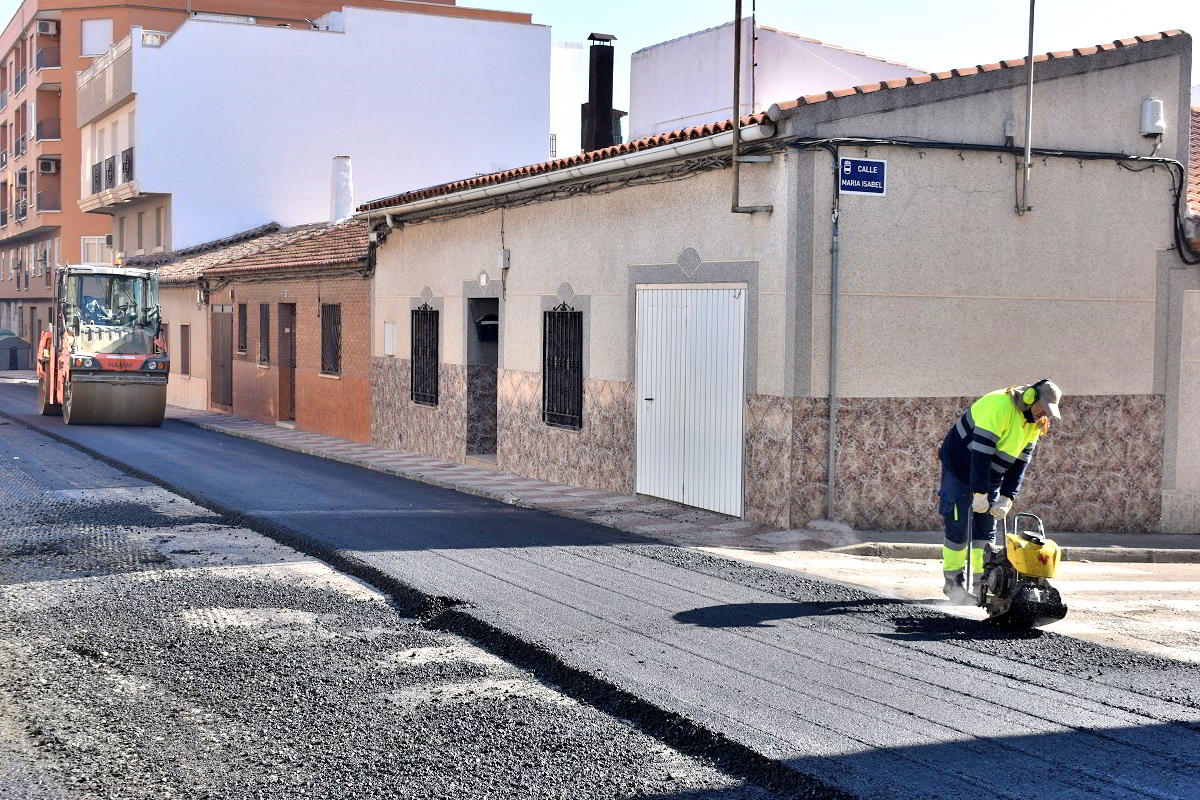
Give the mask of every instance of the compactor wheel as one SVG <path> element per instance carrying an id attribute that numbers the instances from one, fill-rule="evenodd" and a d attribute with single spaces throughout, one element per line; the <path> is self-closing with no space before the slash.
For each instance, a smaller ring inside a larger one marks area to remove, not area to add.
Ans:
<path id="1" fill-rule="evenodd" d="M 61 416 L 63 412 L 61 404 L 51 402 L 50 399 L 52 393 L 49 386 L 47 375 L 43 374 L 39 379 L 39 384 L 38 403 L 39 413 L 44 416 Z"/>
<path id="2" fill-rule="evenodd" d="M 72 396 L 72 383 L 68 379 L 64 384 L 64 395 L 62 407 L 62 412 L 64 419 L 64 423 L 68 425 L 72 424 L 72 413 L 73 409 Z"/>

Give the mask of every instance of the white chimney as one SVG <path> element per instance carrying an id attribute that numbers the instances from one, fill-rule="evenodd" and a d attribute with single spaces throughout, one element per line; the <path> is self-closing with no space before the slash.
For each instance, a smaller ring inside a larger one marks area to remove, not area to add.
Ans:
<path id="1" fill-rule="evenodd" d="M 338 222 L 348 219 L 353 214 L 353 187 L 351 163 L 351 156 L 334 156 L 332 166 L 330 205 L 330 222 Z"/>

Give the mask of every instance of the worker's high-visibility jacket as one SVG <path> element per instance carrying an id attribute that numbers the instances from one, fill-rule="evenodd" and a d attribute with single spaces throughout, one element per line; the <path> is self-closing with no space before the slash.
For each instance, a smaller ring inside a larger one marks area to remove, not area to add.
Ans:
<path id="1" fill-rule="evenodd" d="M 940 450 L 941 461 L 962 483 L 967 484 L 972 492 L 988 494 L 997 489 L 1001 495 L 1015 498 L 1021 487 L 1025 470 L 1036 446 L 1039 430 L 1036 424 L 1028 421 L 1024 412 L 1019 408 L 1008 390 L 1002 389 L 987 394 L 975 401 L 950 430 L 944 440 Z"/>

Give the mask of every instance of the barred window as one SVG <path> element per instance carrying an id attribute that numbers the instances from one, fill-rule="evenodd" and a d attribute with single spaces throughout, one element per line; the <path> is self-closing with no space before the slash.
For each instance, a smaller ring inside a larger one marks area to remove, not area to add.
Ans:
<path id="1" fill-rule="evenodd" d="M 185 375 L 190 375 L 190 325 L 179 325 L 180 340 L 179 365 L 179 373 Z"/>
<path id="2" fill-rule="evenodd" d="M 411 362 L 411 397 L 413 402 L 433 406 L 438 405 L 439 369 L 438 341 L 439 337 L 439 312 L 426 304 L 412 311 Z"/>
<path id="3" fill-rule="evenodd" d="M 340 304 L 321 304 L 321 369 L 322 373 L 334 375 L 340 374 L 341 343 L 341 313 Z"/>
<path id="4" fill-rule="evenodd" d="M 237 307 L 237 351 L 244 354 L 247 350 L 247 304 L 241 302 Z"/>
<path id="5" fill-rule="evenodd" d="M 260 304 L 259 323 L 258 362 L 262 364 L 269 364 L 270 322 L 270 304 Z"/>
<path id="6" fill-rule="evenodd" d="M 553 310 L 544 313 L 543 343 L 543 420 L 549 425 L 577 430 L 582 429 L 583 347 L 583 314 L 562 303 Z"/>

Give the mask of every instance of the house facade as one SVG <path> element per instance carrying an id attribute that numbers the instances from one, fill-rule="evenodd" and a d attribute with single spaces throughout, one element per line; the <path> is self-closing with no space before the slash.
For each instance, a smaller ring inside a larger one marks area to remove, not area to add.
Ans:
<path id="1" fill-rule="evenodd" d="M 973 398 L 992 389 L 1053 377 L 1065 391 L 1064 419 L 1039 448 L 1020 502 L 1057 530 L 1200 531 L 1200 387 L 1194 374 L 1200 347 L 1200 272 L 1182 241 L 1173 187 L 1188 156 L 1190 37 L 1170 32 L 1035 57 L 1034 166 L 1027 185 L 1022 166 L 1026 65 L 1019 60 L 808 95 L 742 120 L 746 152 L 764 158 L 741 165 L 741 203 L 771 209 L 754 214 L 730 213 L 730 123 L 684 129 L 569 158 L 380 199 L 361 206 L 357 217 L 388 238 L 377 250 L 372 305 L 371 439 L 375 444 L 460 461 L 488 461 L 505 471 L 597 489 L 647 494 L 786 528 L 827 516 L 865 529 L 936 528 L 934 448 Z M 857 193 L 839 177 L 848 160 L 887 172 L 877 192 Z M 1167 125 L 1160 137 L 1145 135 L 1138 122 L 1146 98 L 1162 101 Z M 1136 161 L 1128 155 L 1153 152 L 1164 161 Z"/>

